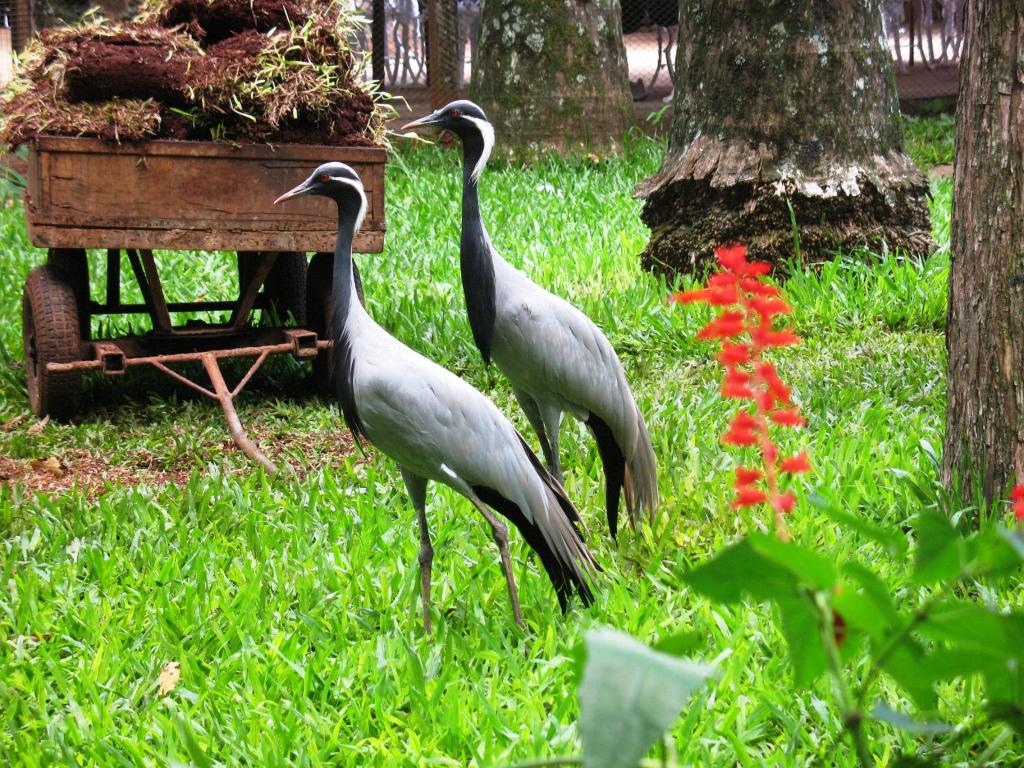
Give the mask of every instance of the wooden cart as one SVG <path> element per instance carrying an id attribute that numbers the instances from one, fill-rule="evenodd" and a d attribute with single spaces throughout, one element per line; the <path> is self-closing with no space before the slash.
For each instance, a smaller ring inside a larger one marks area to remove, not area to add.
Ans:
<path id="1" fill-rule="evenodd" d="M 23 337 L 29 400 L 34 413 L 65 420 L 80 409 L 81 376 L 90 370 L 117 376 L 133 365 L 151 365 L 221 403 L 234 441 L 250 456 L 270 470 L 277 469 L 245 435 L 232 402 L 269 355 L 283 353 L 314 361 L 314 376 L 322 388 L 328 375 L 326 330 L 337 213 L 331 200 L 309 196 L 275 208 L 272 200 L 305 179 L 317 165 L 330 161 L 344 161 L 361 174 L 369 207 L 354 249 L 363 252 L 381 252 L 384 236 L 384 149 L 289 145 L 233 147 L 220 143 L 165 141 L 120 146 L 88 138 L 41 137 L 29 152 L 25 208 L 29 237 L 35 246 L 48 249 L 48 263 L 32 270 L 26 280 L 23 302 Z M 166 301 L 153 249 L 234 251 L 238 259 L 239 296 L 231 301 Z M 148 314 L 153 329 L 143 334 L 92 340 L 91 317 L 118 314 Z M 145 301 L 127 305 L 120 296 L 120 259 L 127 258 Z M 106 288 L 102 302 L 90 298 L 88 258 L 106 258 Z M 224 358 L 255 358 L 247 374 L 229 390 L 218 364 Z M 212 310 L 230 313 L 227 322 L 173 324 L 172 313 Z M 184 362 L 203 362 L 211 387 L 195 383 L 170 366 Z M 272 308 L 269 316 L 290 319 L 274 326 L 250 324 L 252 310 Z M 307 266 L 307 252 L 315 254 Z"/>

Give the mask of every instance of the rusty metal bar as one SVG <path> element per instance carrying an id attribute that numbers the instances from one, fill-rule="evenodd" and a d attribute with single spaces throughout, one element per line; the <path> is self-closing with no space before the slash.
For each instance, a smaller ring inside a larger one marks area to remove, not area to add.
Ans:
<path id="1" fill-rule="evenodd" d="M 197 391 L 204 395 L 214 399 L 218 399 L 217 394 L 202 386 L 197 384 L 191 380 L 158 361 L 150 362 L 151 365 L 167 375 Z"/>
<path id="2" fill-rule="evenodd" d="M 259 252 L 260 257 L 256 268 L 250 278 L 248 283 L 241 292 L 228 324 L 237 329 L 246 323 L 260 289 L 263 285 L 277 258 L 278 252 Z"/>
<path id="3" fill-rule="evenodd" d="M 205 351 L 134 357 L 125 357 L 125 366 L 148 365 L 188 362 L 199 362 L 209 355 L 219 360 L 224 359 L 261 356 L 264 352 L 268 355 L 295 352 L 295 344 L 289 341 L 277 344 Z M 47 372 L 68 372 L 73 371 L 84 372 L 102 370 L 101 360 L 94 359 L 61 363 L 51 362 L 47 364 Z M 316 345 L 318 351 L 328 350 L 332 345 L 330 341 L 318 339 Z"/>
<path id="4" fill-rule="evenodd" d="M 220 403 L 228 424 L 229 431 L 234 441 L 242 450 L 245 454 L 265 468 L 271 474 L 278 474 L 279 468 L 269 460 L 247 436 L 241 423 L 233 404 L 233 396 L 227 387 L 219 367 L 217 357 L 210 353 L 202 355 L 202 362 L 216 394 L 215 397 Z M 265 359 L 266 355 L 262 355 L 260 360 Z"/>
<path id="5" fill-rule="evenodd" d="M 211 301 L 207 302 L 168 302 L 167 307 L 170 312 L 226 311 L 234 309 L 237 305 L 237 301 Z M 141 314 L 149 312 L 149 308 L 144 304 L 122 304 L 118 301 L 112 304 L 108 300 L 106 304 L 92 303 L 91 308 L 91 314 Z"/>
<path id="6" fill-rule="evenodd" d="M 264 350 L 252 364 L 247 372 L 231 392 L 232 399 L 238 395 L 267 358 L 270 353 Z"/>
<path id="7" fill-rule="evenodd" d="M 152 293 L 143 267 L 139 257 L 139 252 L 135 249 L 126 249 L 129 262 L 135 276 L 144 300 L 145 306 L 153 324 L 154 328 L 158 328 L 158 319 L 152 297 Z"/>
<path id="8" fill-rule="evenodd" d="M 154 313 L 154 321 L 159 331 L 169 333 L 173 332 L 166 299 L 159 276 L 152 250 L 147 249 L 139 251 L 146 276 L 150 289 Z"/>

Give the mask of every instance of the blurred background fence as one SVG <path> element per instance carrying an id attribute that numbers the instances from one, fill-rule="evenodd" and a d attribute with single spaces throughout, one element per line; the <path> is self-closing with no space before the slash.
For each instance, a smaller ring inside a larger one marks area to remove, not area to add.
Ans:
<path id="1" fill-rule="evenodd" d="M 421 103 L 428 97 L 435 106 L 468 92 L 480 21 L 480 0 L 342 0 L 364 14 L 369 21 L 356 37 L 359 48 L 373 53 L 372 68 L 366 75 L 382 82 L 384 89 Z M 962 47 L 965 0 L 882 0 L 882 10 L 888 43 L 896 64 L 898 92 L 905 107 L 956 97 L 957 69 Z M 679 19 L 679 0 L 621 0 L 623 31 L 633 98 L 651 109 L 671 98 Z M 1 0 L 14 49 L 20 49 L 35 28 L 69 19 L 89 5 L 81 0 Z M 131 13 L 134 0 L 107 0 L 100 3 L 110 17 Z M 0 56 L 3 50 L 3 34 L 0 30 Z M 430 45 L 432 34 L 438 45 Z M 0 77 L 5 65 L 0 61 Z"/>

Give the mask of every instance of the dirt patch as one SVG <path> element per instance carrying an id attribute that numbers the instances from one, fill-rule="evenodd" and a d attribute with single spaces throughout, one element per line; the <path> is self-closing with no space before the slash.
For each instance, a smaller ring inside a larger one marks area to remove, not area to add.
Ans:
<path id="1" fill-rule="evenodd" d="M 113 487 L 133 487 L 138 485 L 165 486 L 169 484 L 184 485 L 190 474 L 186 471 L 167 472 L 154 469 L 152 459 L 135 465 L 113 464 L 98 456 L 82 449 L 66 451 L 62 455 L 29 460 L 21 460 L 0 456 L 0 484 L 46 494 L 65 494 L 76 490 L 93 499 L 105 493 Z"/>
<path id="2" fill-rule="evenodd" d="M 154 99 L 168 106 L 185 107 L 188 101 L 187 92 L 190 71 L 205 59 L 199 54 L 176 51 L 166 43 L 135 43 L 109 42 L 105 40 L 83 40 L 70 55 L 70 62 L 65 71 L 65 93 L 70 102 L 89 102 L 106 101 L 114 98 L 129 99 Z"/>
<path id="3" fill-rule="evenodd" d="M 218 0 L 214 2 L 207 0 L 168 0 L 158 15 L 161 24 L 167 27 L 182 26 L 193 36 L 207 45 L 220 41 L 245 30 L 254 30 L 265 32 L 299 23 L 308 15 L 302 3 L 291 0 Z"/>
<path id="4" fill-rule="evenodd" d="M 165 0 L 133 21 L 120 24 L 92 23 L 76 28 L 45 31 L 25 54 L 19 78 L 0 105 L 3 116 L 0 141 L 11 147 L 43 135 L 92 136 L 117 141 L 163 138 L 249 142 L 330 144 L 340 146 L 380 146 L 386 120 L 392 112 L 361 81 L 349 38 L 357 21 L 345 3 L 319 0 Z"/>
<path id="5" fill-rule="evenodd" d="M 161 468 L 162 461 L 156 453 L 141 451 L 129 461 L 114 461 L 84 449 L 68 449 L 53 455 L 30 459 L 14 459 L 0 455 L 0 485 L 37 493 L 61 495 L 76 491 L 93 500 L 116 488 L 184 486 L 194 472 L 205 473 L 199 466 L 183 466 Z M 307 433 L 285 432 L 265 428 L 250 430 L 250 435 L 265 454 L 275 463 L 288 465 L 299 479 L 328 467 L 336 471 L 344 468 L 347 459 L 356 449 L 349 431 L 345 429 L 329 432 Z M 229 439 L 215 446 L 217 453 L 232 454 L 240 463 L 224 470 L 229 474 L 241 475 L 257 471 L 256 464 L 247 463 L 239 450 Z"/>

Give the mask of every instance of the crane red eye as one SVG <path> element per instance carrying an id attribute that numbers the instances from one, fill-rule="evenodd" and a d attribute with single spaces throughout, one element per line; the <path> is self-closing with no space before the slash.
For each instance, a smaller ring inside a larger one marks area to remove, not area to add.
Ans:
<path id="1" fill-rule="evenodd" d="M 459 117 L 461 113 L 458 109 L 452 109 L 450 112 L 450 117 L 455 118 Z"/>

